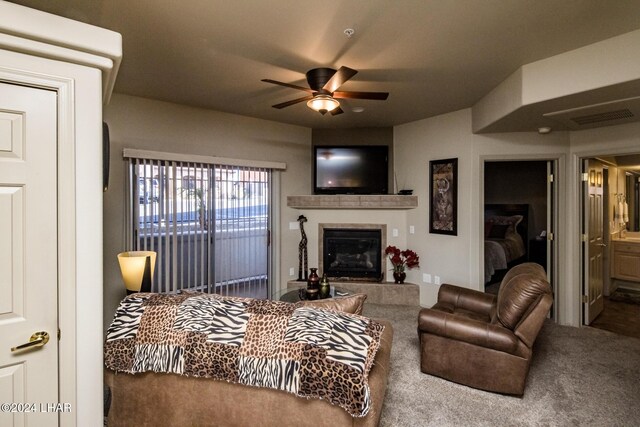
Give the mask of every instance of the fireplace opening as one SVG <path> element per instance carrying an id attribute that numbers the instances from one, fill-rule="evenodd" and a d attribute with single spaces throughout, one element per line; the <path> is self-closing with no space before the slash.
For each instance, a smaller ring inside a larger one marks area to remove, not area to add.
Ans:
<path id="1" fill-rule="evenodd" d="M 328 277 L 333 279 L 379 281 L 383 280 L 382 261 L 382 230 L 378 229 L 324 228 L 322 241 L 323 245 L 322 255 L 323 259 L 323 271 Z"/>

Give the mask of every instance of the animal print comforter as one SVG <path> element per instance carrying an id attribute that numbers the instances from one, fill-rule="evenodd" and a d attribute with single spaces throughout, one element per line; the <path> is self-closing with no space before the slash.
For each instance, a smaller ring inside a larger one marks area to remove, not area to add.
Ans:
<path id="1" fill-rule="evenodd" d="M 140 293 L 127 296 L 120 304 L 107 334 L 105 346 L 105 365 L 112 370 L 134 374 L 147 371 L 162 372 L 209 378 L 254 386 L 283 390 L 302 397 L 324 399 L 343 408 L 350 414 L 357 417 L 366 415 L 370 406 L 368 377 L 384 326 L 377 322 L 361 316 L 277 301 L 227 297 L 210 294 L 188 293 L 175 295 Z"/>

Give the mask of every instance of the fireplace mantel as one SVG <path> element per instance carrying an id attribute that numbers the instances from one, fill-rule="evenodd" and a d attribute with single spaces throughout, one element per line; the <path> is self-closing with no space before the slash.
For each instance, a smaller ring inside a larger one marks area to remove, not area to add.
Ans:
<path id="1" fill-rule="evenodd" d="M 287 206 L 292 208 L 303 209 L 412 209 L 418 207 L 418 200 L 417 196 L 401 195 L 301 195 L 297 196 L 287 196 Z"/>

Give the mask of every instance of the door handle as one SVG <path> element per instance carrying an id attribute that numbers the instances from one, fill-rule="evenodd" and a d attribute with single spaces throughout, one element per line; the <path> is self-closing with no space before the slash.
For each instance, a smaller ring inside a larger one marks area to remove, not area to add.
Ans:
<path id="1" fill-rule="evenodd" d="M 28 342 L 11 348 L 11 352 L 19 351 L 32 348 L 38 348 L 44 346 L 49 340 L 49 334 L 44 331 L 35 332 L 30 338 Z"/>
<path id="2" fill-rule="evenodd" d="M 604 243 L 596 243 L 596 246 L 604 247 L 608 246 Z"/>

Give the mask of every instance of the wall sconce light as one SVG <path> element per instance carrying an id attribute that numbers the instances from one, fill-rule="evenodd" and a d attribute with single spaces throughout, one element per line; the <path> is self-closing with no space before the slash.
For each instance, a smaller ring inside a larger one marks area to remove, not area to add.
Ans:
<path id="1" fill-rule="evenodd" d="M 154 272 L 157 253 L 153 251 L 127 251 L 117 255 L 121 271 L 123 281 L 127 290 L 127 294 L 138 292 L 150 292 Z"/>
<path id="2" fill-rule="evenodd" d="M 602 173 L 598 171 L 596 177 L 597 175 L 596 182 L 598 187 L 602 186 Z"/>
<path id="3" fill-rule="evenodd" d="M 595 171 L 591 170 L 589 176 L 589 181 L 592 186 L 596 184 L 596 176 Z"/>

